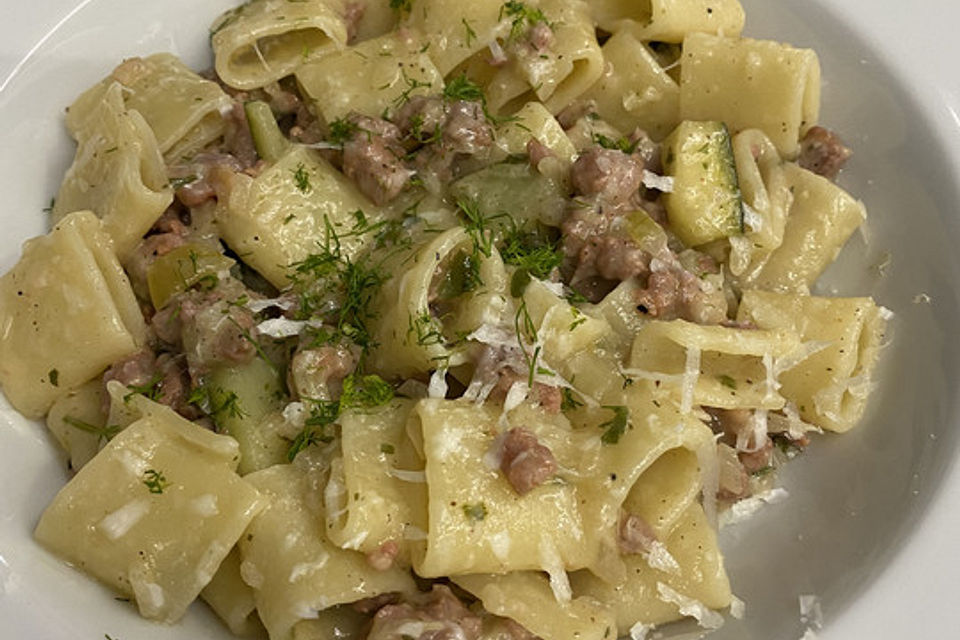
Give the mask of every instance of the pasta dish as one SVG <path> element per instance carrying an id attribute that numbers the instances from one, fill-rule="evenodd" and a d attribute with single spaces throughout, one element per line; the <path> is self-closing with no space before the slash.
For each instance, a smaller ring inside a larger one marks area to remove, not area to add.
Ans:
<path id="1" fill-rule="evenodd" d="M 265 634 L 272 640 L 350 638 L 377 640 L 641 640 L 660 625 L 689 616 L 707 630 L 743 613 L 724 568 L 716 530 L 776 493 L 777 470 L 811 443 L 811 434 L 851 430 L 863 415 L 889 312 L 869 297 L 823 297 L 811 289 L 867 215 L 863 204 L 834 182 L 851 151 L 819 123 L 820 67 L 815 51 L 741 36 L 745 16 L 738 0 L 252 0 L 220 16 L 210 27 L 214 69 L 196 72 L 168 52 L 127 59 L 70 104 L 64 121 L 77 149 L 51 208 L 51 232 L 26 242 L 19 262 L 0 279 L 0 387 L 25 417 L 44 420 L 75 472 L 36 524 L 35 539 L 54 554 L 130 599 L 146 619 L 174 624 L 199 596 L 236 635 Z"/>

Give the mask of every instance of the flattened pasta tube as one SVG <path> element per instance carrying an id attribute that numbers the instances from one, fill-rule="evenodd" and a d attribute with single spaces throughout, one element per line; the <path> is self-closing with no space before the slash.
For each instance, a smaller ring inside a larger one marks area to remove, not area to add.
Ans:
<path id="1" fill-rule="evenodd" d="M 85 211 L 71 214 L 60 221 L 48 235 L 26 241 L 20 261 L 0 279 L 0 382 L 7 397 L 16 409 L 30 418 L 40 418 L 60 395 L 98 375 L 112 363 L 137 351 L 146 341 L 146 327 L 128 279 L 112 250 L 112 241 L 93 212 Z"/>

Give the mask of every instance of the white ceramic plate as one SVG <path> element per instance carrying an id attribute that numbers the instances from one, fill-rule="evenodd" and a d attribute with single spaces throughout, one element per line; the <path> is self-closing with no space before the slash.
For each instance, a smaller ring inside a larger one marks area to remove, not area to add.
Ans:
<path id="1" fill-rule="evenodd" d="M 877 391 L 864 424 L 846 437 L 821 437 L 782 477 L 791 498 L 724 532 L 722 538 L 735 591 L 747 602 L 747 618 L 729 622 L 713 639 L 767 640 L 800 638 L 807 627 L 800 619 L 798 595 L 815 593 L 821 600 L 825 625 L 820 639 L 874 638 L 882 640 L 919 635 L 950 638 L 958 627 L 952 612 L 960 568 L 956 542 L 960 532 L 960 474 L 955 463 L 960 410 L 954 391 L 960 381 L 960 349 L 954 336 L 959 323 L 960 241 L 960 75 L 956 71 L 960 42 L 952 31 L 960 16 L 960 6 L 949 0 L 922 0 L 912 3 L 865 0 L 744 0 L 750 36 L 784 40 L 819 51 L 824 77 L 823 123 L 840 131 L 857 153 L 840 182 L 865 201 L 871 216 L 865 235 L 855 237 L 827 277 L 826 293 L 870 294 L 895 312 L 893 345 L 885 352 Z M 63 107 L 125 57 L 159 51 L 175 51 L 196 67 L 209 65 L 206 29 L 212 18 L 233 3 L 229 0 L 48 0 L 32 3 L 5 3 L 0 31 L 0 213 L 0 271 L 15 263 L 22 240 L 45 231 L 45 208 L 73 154 L 61 118 Z M 167 628 L 140 620 L 131 607 L 35 546 L 29 535 L 42 509 L 66 479 L 64 467 L 43 427 L 22 419 L 0 400 L 0 637 L 60 640 L 109 636 L 117 640 L 229 638 L 203 605 L 196 605 L 182 624 Z M 890 256 L 885 278 L 874 268 Z"/>

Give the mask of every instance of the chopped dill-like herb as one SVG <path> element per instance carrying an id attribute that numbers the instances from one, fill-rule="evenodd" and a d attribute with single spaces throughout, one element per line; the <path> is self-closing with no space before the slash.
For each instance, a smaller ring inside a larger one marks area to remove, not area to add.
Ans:
<path id="1" fill-rule="evenodd" d="M 306 193 L 310 191 L 311 187 L 309 176 L 304 164 L 301 161 L 293 172 L 296 188 L 302 193 Z"/>
<path id="2" fill-rule="evenodd" d="M 584 403 L 576 399 L 573 394 L 573 390 L 568 387 L 561 388 L 561 411 L 570 411 L 582 406 L 584 406 Z"/>
<path id="3" fill-rule="evenodd" d="M 515 0 L 509 0 L 500 7 L 499 21 L 505 16 L 511 19 L 511 27 L 510 38 L 515 39 L 519 37 L 529 28 L 538 23 L 548 23 L 547 19 L 541 9 L 528 7 L 525 3 Z"/>
<path id="4" fill-rule="evenodd" d="M 342 118 L 338 118 L 329 124 L 330 131 L 328 135 L 328 141 L 341 146 L 350 140 L 359 129 L 359 125 L 355 122 Z"/>
<path id="5" fill-rule="evenodd" d="M 613 411 L 615 415 L 610 419 L 599 426 L 605 430 L 600 439 L 605 444 L 617 444 L 628 427 L 629 409 L 625 406 L 611 406 L 605 405 L 603 408 Z"/>
<path id="6" fill-rule="evenodd" d="M 143 484 L 147 487 L 150 493 L 155 494 L 162 494 L 166 488 L 170 485 L 170 482 L 167 480 L 162 471 L 158 471 L 153 469 L 148 469 L 144 474 Z"/>
<path id="7" fill-rule="evenodd" d="M 155 372 L 147 383 L 141 385 L 131 384 L 126 386 L 129 391 L 123 398 L 124 402 L 128 402 L 131 397 L 138 394 L 142 395 L 153 401 L 158 401 L 162 395 L 162 376 L 160 372 Z"/>
<path id="8" fill-rule="evenodd" d="M 82 431 L 96 435 L 103 440 L 108 441 L 117 435 L 123 428 L 117 425 L 109 425 L 101 427 L 70 416 L 64 416 L 63 421 L 68 425 Z"/>
<path id="9" fill-rule="evenodd" d="M 443 91 L 443 98 L 449 101 L 474 101 L 485 103 L 485 97 L 481 87 L 468 78 L 465 72 L 448 81 Z"/>
<path id="10" fill-rule="evenodd" d="M 483 502 L 472 504 L 463 504 L 462 509 L 464 514 L 469 520 L 476 521 L 480 521 L 484 520 L 487 514 L 487 508 Z"/>

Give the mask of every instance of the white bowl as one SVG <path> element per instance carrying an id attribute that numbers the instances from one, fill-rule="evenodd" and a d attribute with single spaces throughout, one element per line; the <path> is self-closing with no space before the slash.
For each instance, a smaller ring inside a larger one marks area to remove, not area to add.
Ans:
<path id="1" fill-rule="evenodd" d="M 799 639 L 809 625 L 800 620 L 798 596 L 815 593 L 822 605 L 824 624 L 820 639 L 898 638 L 921 633 L 948 638 L 959 628 L 951 612 L 960 563 L 955 541 L 960 534 L 960 472 L 956 467 L 960 349 L 953 335 L 960 322 L 960 259 L 955 248 L 960 244 L 960 80 L 954 65 L 960 57 L 960 40 L 952 33 L 960 8 L 949 0 L 897 3 L 872 0 L 742 0 L 748 14 L 747 35 L 787 41 L 819 51 L 824 80 L 822 123 L 841 132 L 856 154 L 839 182 L 865 201 L 871 216 L 864 234 L 855 236 L 825 279 L 824 293 L 873 296 L 894 312 L 892 345 L 885 352 L 879 374 L 880 383 L 863 424 L 847 436 L 822 436 L 782 474 L 790 499 L 761 511 L 752 521 L 724 529 L 722 542 L 735 591 L 747 604 L 745 620 L 732 620 L 711 638 L 748 640 Z M 15 263 L 22 240 L 46 231 L 46 208 L 73 153 L 60 116 L 73 97 L 103 76 L 123 57 L 170 50 L 196 67 L 209 66 L 206 29 L 214 15 L 234 4 L 229 0 L 82 0 L 46 0 L 42 3 L 6 3 L 0 33 L 0 192 L 3 196 L 0 272 Z M 29 535 L 43 508 L 67 478 L 64 466 L 44 428 L 20 417 L 0 400 L 0 637 L 145 639 L 229 638 L 203 605 L 195 605 L 182 625 L 164 627 L 140 620 L 133 608 L 36 546 Z M 890 258 L 885 277 L 876 267 Z"/>

